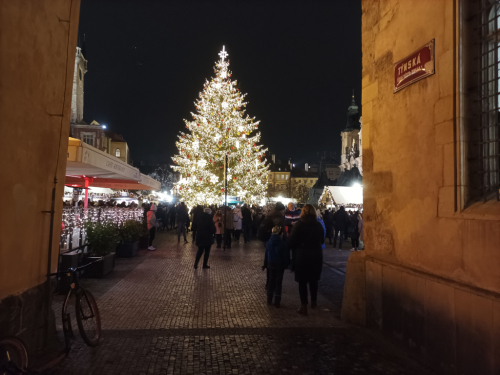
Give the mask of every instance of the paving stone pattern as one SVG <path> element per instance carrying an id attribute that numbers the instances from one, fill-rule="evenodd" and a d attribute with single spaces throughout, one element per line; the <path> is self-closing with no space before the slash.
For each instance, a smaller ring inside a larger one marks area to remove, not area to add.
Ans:
<path id="1" fill-rule="evenodd" d="M 103 342 L 96 348 L 87 348 L 80 338 L 74 320 L 73 327 L 76 337 L 70 355 L 50 374 L 311 374 L 414 374 L 423 375 L 431 373 L 393 346 L 369 331 L 341 323 L 338 318 L 343 285 L 342 269 L 349 251 L 333 255 L 329 249 L 325 250 L 325 263 L 317 310 L 310 310 L 307 318 L 296 313 L 299 303 L 298 288 L 290 272 L 284 274 L 282 308 L 267 306 L 265 294 L 265 273 L 260 270 L 263 260 L 263 244 L 256 240 L 244 245 L 240 243 L 225 251 L 213 247 L 209 262 L 211 269 L 193 268 L 196 247 L 191 244 L 178 244 L 177 239 L 172 232 L 160 232 L 155 240 L 156 252 L 142 250 L 137 258 L 117 259 L 115 272 L 106 279 L 83 279 L 82 283 L 96 296 L 102 318 Z M 62 301 L 62 296 L 56 296 L 54 309 L 58 313 Z M 63 330 L 57 316 L 58 330 Z"/>

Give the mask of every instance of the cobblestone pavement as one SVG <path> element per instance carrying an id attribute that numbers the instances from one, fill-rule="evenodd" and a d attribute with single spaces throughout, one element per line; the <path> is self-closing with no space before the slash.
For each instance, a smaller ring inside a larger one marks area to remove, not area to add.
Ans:
<path id="1" fill-rule="evenodd" d="M 96 348 L 87 348 L 80 338 L 74 320 L 73 328 L 77 337 L 70 354 L 51 374 L 300 374 L 375 374 L 420 375 L 431 374 L 398 349 L 369 331 L 342 324 L 338 319 L 343 283 L 342 268 L 350 251 L 337 252 L 329 246 L 325 251 L 325 265 L 318 298 L 318 309 L 310 310 L 308 318 L 296 313 L 299 304 L 298 289 L 291 273 L 286 272 L 283 287 L 282 308 L 268 307 L 265 296 L 265 273 L 260 271 L 263 260 L 263 245 L 256 240 L 246 245 L 240 243 L 225 251 L 213 248 L 209 262 L 211 269 L 193 269 L 196 248 L 191 244 L 179 244 L 172 233 L 160 232 L 155 240 L 156 252 L 142 251 L 137 258 L 117 259 L 115 271 L 106 279 L 84 279 L 83 283 L 96 297 L 102 318 L 103 342 Z M 59 310 L 62 297 L 57 295 L 55 311 Z"/>

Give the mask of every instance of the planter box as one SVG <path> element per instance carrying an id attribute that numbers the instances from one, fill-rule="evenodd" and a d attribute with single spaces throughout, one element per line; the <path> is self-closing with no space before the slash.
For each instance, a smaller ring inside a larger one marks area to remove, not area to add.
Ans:
<path id="1" fill-rule="evenodd" d="M 122 243 L 118 244 L 116 254 L 120 257 L 133 257 L 138 255 L 139 249 L 139 241 L 137 241 L 133 243 Z"/>
<path id="2" fill-rule="evenodd" d="M 139 240 L 139 248 L 142 249 L 147 249 L 149 246 L 149 235 L 145 235 L 147 236 L 141 236 Z"/>
<path id="3" fill-rule="evenodd" d="M 89 268 L 85 269 L 85 276 L 93 278 L 101 278 L 113 271 L 115 264 L 115 253 L 110 253 L 112 254 L 105 255 L 102 261 L 98 262 Z M 100 258 L 98 257 L 87 257 L 84 261 L 85 265 Z"/>

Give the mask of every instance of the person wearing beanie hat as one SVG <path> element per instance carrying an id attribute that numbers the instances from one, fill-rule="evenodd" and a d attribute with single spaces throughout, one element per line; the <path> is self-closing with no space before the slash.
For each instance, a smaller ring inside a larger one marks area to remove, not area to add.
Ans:
<path id="1" fill-rule="evenodd" d="M 285 210 L 285 206 L 280 202 L 277 202 L 275 206 L 275 211 L 280 211 Z"/>
<path id="2" fill-rule="evenodd" d="M 147 213 L 147 224 L 149 232 L 149 245 L 148 250 L 153 251 L 157 249 L 152 246 L 152 245 L 156 232 L 157 222 L 155 212 L 157 208 L 155 204 L 154 203 L 150 206 L 150 210 Z"/>

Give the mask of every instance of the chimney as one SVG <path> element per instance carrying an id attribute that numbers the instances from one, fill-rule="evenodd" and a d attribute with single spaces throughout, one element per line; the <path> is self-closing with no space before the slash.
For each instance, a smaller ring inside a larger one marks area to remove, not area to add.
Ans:
<path id="1" fill-rule="evenodd" d="M 275 156 L 276 155 L 272 154 L 272 163 L 275 164 Z"/>
<path id="2" fill-rule="evenodd" d="M 291 171 L 292 169 L 292 165 L 291 158 L 290 157 L 288 163 L 289 165 Z"/>
<path id="3" fill-rule="evenodd" d="M 306 164 L 305 162 L 305 171 L 308 172 L 309 167 L 307 162 Z"/>

